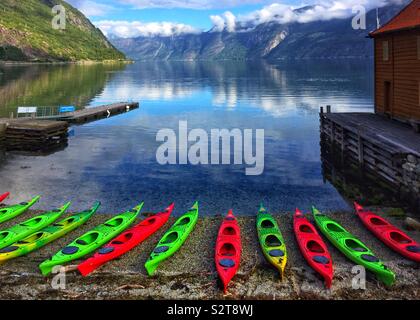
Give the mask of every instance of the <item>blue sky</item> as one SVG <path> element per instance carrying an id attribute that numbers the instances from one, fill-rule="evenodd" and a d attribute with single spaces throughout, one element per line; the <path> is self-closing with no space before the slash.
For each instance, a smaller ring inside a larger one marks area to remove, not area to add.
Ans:
<path id="1" fill-rule="evenodd" d="M 261 24 L 269 22 L 275 22 L 283 24 L 292 23 L 303 23 L 344 18 L 354 15 L 355 9 L 361 6 L 367 11 L 377 7 L 382 7 L 390 2 L 402 1 L 404 0 L 66 0 L 90 18 L 92 22 L 108 36 L 114 36 L 126 38 L 142 36 L 170 36 L 207 31 L 220 31 L 235 32 L 239 30 L 249 29 Z M 295 8 L 313 4 L 317 4 L 309 10 L 295 12 Z"/>
<path id="2" fill-rule="evenodd" d="M 94 22 L 105 20 L 141 21 L 146 23 L 151 22 L 163 21 L 187 24 L 206 31 L 212 27 L 212 22 L 209 17 L 212 15 L 222 15 L 227 9 L 236 15 L 246 14 L 260 9 L 266 5 L 277 3 L 296 5 L 303 3 L 302 1 L 294 0 L 285 0 L 281 1 L 269 0 L 198 0 L 93 0 L 66 0 L 71 4 L 80 9 Z M 306 1 L 308 4 L 311 0 Z"/>

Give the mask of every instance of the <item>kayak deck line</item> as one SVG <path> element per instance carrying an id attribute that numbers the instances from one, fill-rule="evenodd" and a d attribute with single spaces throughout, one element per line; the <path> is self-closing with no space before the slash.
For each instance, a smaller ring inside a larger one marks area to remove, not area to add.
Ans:
<path id="1" fill-rule="evenodd" d="M 196 201 L 193 206 L 184 214 L 176 220 L 176 221 L 166 232 L 154 248 L 145 264 L 145 268 L 149 276 L 153 275 L 160 264 L 161 263 L 174 255 L 183 245 L 193 231 L 198 220 L 199 212 L 199 205 Z"/>
<path id="2" fill-rule="evenodd" d="M 33 233 L 38 231 L 46 227 L 51 224 L 56 220 L 67 210 L 71 203 L 72 202 L 68 202 L 61 207 L 50 211 L 44 212 L 41 214 L 31 218 L 27 220 L 14 225 L 6 229 L 0 230 L 0 250 L 8 246 L 13 243 L 22 239 L 28 236 Z"/>
<path id="3" fill-rule="evenodd" d="M 227 294 L 227 289 L 230 282 L 237 272 L 239 268 L 241 259 L 242 247 L 240 231 L 240 228 L 234 215 L 232 210 L 229 210 L 228 215 L 222 220 L 216 241 L 215 252 L 215 259 L 216 269 L 223 284 L 223 290 L 224 294 Z"/>
<path id="4" fill-rule="evenodd" d="M 393 225 L 382 217 L 368 210 L 366 210 L 356 202 L 353 203 L 357 214 L 366 228 L 370 230 L 375 236 L 393 250 L 410 260 L 420 263 L 420 244 L 410 237 L 404 232 Z"/>
<path id="5" fill-rule="evenodd" d="M 358 238 L 348 231 L 339 223 L 318 211 L 315 207 L 312 207 L 313 216 L 317 226 L 328 240 L 344 255 L 353 262 L 364 267 L 373 273 L 387 286 L 391 286 L 395 281 L 395 273 L 390 269 L 374 254 L 372 250 L 361 241 Z"/>
<path id="6" fill-rule="evenodd" d="M 122 233 L 100 249 L 91 257 L 79 264 L 77 268 L 82 275 L 86 276 L 104 264 L 121 256 L 139 245 L 149 237 L 159 230 L 168 220 L 174 208 L 174 204 L 173 203 L 163 211 L 155 214 L 143 220 L 138 224 Z"/>
<path id="7" fill-rule="evenodd" d="M 101 203 L 97 202 L 89 209 L 69 216 L 57 222 L 53 223 L 42 229 L 33 233 L 22 239 L 0 250 L 0 263 L 21 256 L 25 255 L 42 247 L 74 230 L 86 222 L 96 212 Z"/>
<path id="8" fill-rule="evenodd" d="M 37 196 L 26 202 L 22 202 L 18 204 L 8 206 L 4 207 L 0 207 L 0 224 L 7 221 L 12 219 L 18 216 L 26 211 L 36 203 L 40 198 L 40 196 Z"/>
<path id="9" fill-rule="evenodd" d="M 140 213 L 144 203 L 142 201 L 140 204 L 130 210 L 115 216 L 100 224 L 78 237 L 51 257 L 44 261 L 39 265 L 39 269 L 44 276 L 48 275 L 53 271 L 54 267 L 59 266 L 74 260 L 79 259 L 91 253 L 120 234 L 132 224 Z"/>
<path id="10" fill-rule="evenodd" d="M 255 237 L 256 241 L 263 240 L 260 244 L 264 244 L 267 248 L 266 253 L 268 253 L 268 257 L 266 255 L 266 259 L 270 262 L 277 268 L 281 266 L 280 262 L 282 257 L 284 262 L 283 269 L 287 258 L 287 252 L 285 246 L 293 237 L 294 233 L 291 227 L 293 222 L 293 218 L 291 217 L 286 220 L 280 217 L 284 216 L 279 214 L 273 215 L 269 214 L 262 206 L 258 212 L 260 216 L 259 218 L 257 215 L 257 219 L 253 218 L 252 223 L 252 229 L 248 228 L 243 228 L 246 230 L 243 238 L 247 241 L 250 241 L 249 233 L 251 232 L 255 235 L 256 228 L 255 224 L 255 220 L 257 220 L 257 232 L 258 230 L 258 226 L 261 225 L 261 230 L 268 232 L 262 235 L 261 239 L 259 237 Z M 358 239 L 353 237 L 356 241 L 346 241 L 352 235 L 348 231 L 344 240 L 342 246 L 352 249 L 357 249 L 356 252 L 361 252 L 360 257 L 356 257 L 359 261 L 354 261 L 353 259 L 349 258 L 354 263 L 363 265 L 359 259 L 363 259 L 370 265 L 365 268 L 377 274 L 378 279 L 383 281 L 387 286 L 392 285 L 395 279 L 395 276 L 392 271 L 379 262 L 379 257 L 383 261 L 391 260 L 390 266 L 394 268 L 394 264 L 392 263 L 393 255 L 387 257 L 386 254 L 392 251 L 385 247 L 385 249 L 377 246 L 372 246 L 368 239 L 363 238 L 359 238 L 364 240 L 368 247 L 362 243 Z M 163 260 L 158 259 L 155 261 L 147 261 L 146 270 L 150 275 L 154 273 L 160 262 L 173 255 L 183 244 L 181 242 L 178 248 L 174 248 L 173 252 L 167 247 L 174 243 L 172 236 L 172 232 L 170 228 L 162 238 L 162 245 L 155 246 L 158 241 L 157 237 L 151 235 L 151 240 L 147 243 L 143 244 L 148 248 L 153 248 L 152 245 L 156 248 L 152 252 L 152 254 L 156 253 L 157 256 L 163 253 L 165 254 L 161 257 L 165 256 Z M 204 244 L 202 241 L 201 244 L 197 243 L 197 239 L 194 239 L 190 242 L 191 241 L 186 242 L 188 247 L 177 255 L 184 259 L 187 257 L 187 262 L 194 264 L 193 260 L 197 258 L 196 254 L 202 250 L 209 250 L 204 247 L 210 244 Z M 366 229 L 357 225 L 358 221 L 357 215 L 353 214 L 340 215 L 340 217 L 349 219 L 350 217 L 351 222 L 345 220 L 343 226 L 349 226 L 351 233 L 359 235 L 359 232 L 365 231 L 365 235 L 367 238 L 370 233 Z M 213 221 L 209 224 L 208 224 L 206 233 L 210 234 L 210 236 L 214 237 L 216 233 L 215 227 L 211 225 L 219 225 L 220 219 L 221 218 L 213 217 L 213 220 L 211 216 L 209 217 L 205 217 L 199 220 L 208 221 L 206 222 Z M 195 225 L 195 216 L 198 215 L 198 205 L 197 203 L 185 214 L 189 215 L 193 219 L 189 219 L 187 224 L 191 224 L 192 230 Z M 17 256 L 23 255 L 29 252 L 33 251 L 39 247 L 46 245 L 48 242 L 44 243 L 41 243 L 34 248 L 34 250 L 28 251 L 23 251 L 18 253 L 18 255 L 10 257 L 10 258 L 3 254 L 8 252 L 0 252 L 0 262 L 8 260 Z M 286 285 L 289 280 L 289 275 L 290 269 L 295 269 L 297 267 L 303 267 L 308 264 L 304 260 L 299 262 L 299 266 L 294 262 L 292 262 L 291 268 L 288 267 L 287 280 L 284 284 Z M 273 226 L 277 226 L 278 229 L 278 221 L 281 221 L 280 226 L 285 229 L 284 232 L 284 240 L 281 234 L 275 239 L 270 235 L 275 235 L 281 230 L 273 230 Z M 138 226 L 135 226 L 120 234 L 116 236 L 109 240 L 110 244 L 120 236 L 127 234 L 131 234 L 133 229 Z M 338 235 L 338 233 L 346 231 L 345 229 L 339 226 L 336 228 L 332 228 L 330 229 L 328 225 L 324 227 L 330 231 L 332 231 Z M 222 261 L 220 265 L 225 268 L 233 268 L 228 265 L 233 263 L 227 260 L 235 260 L 229 257 Z M 97 247 L 98 251 L 97 251 L 100 255 L 109 254 L 109 251 L 101 250 L 107 247 L 104 243 L 105 247 Z M 179 262 L 175 256 L 174 260 L 169 262 L 168 264 L 171 268 L 176 267 Z M 328 218 L 326 215 L 319 213 L 314 207 L 313 209 L 315 214 L 321 218 L 321 220 Z M 312 258 L 316 258 L 316 262 L 325 264 L 325 260 L 319 259 L 321 255 L 317 253 L 316 256 L 312 256 Z M 135 265 L 137 274 L 142 272 L 139 269 L 138 259 L 135 264 L 131 263 L 130 264 L 129 268 Z M 248 220 L 244 217 L 238 217 L 238 221 L 242 230 L 243 225 L 243 221 Z M 64 248 L 66 252 L 62 251 L 67 255 L 73 255 L 74 253 L 69 250 L 70 245 Z M 258 242 L 252 242 L 251 240 L 253 252 L 258 249 Z M 136 243 L 134 242 L 128 244 L 128 250 L 134 249 Z M 85 237 L 83 236 L 92 231 L 92 227 L 90 227 L 88 232 L 86 232 L 81 236 L 79 236 L 76 240 Z M 28 235 L 28 240 L 24 239 L 26 243 L 27 242 L 33 242 L 37 240 L 32 238 Z M 294 246 L 291 240 L 291 249 L 294 251 L 299 249 L 295 244 Z M 325 277 L 326 285 L 329 288 L 331 279 Z M 319 252 L 319 247 L 314 245 L 309 247 L 314 248 L 314 252 Z M 230 247 L 225 247 L 230 250 L 226 250 L 227 256 L 231 256 Z M 44 274 L 49 273 L 50 270 L 48 270 L 50 266 L 44 265 L 46 268 Z M 292 260 L 296 260 L 295 254 L 293 253 L 289 256 Z M 246 244 L 244 244 L 248 251 L 250 250 L 250 243 Z M 123 261 L 125 262 L 121 265 L 120 263 L 119 269 L 121 266 L 124 268 L 126 264 L 124 256 Z M 128 212 L 132 212 L 135 210 L 142 209 L 138 206 Z M 199 240 L 204 239 L 202 233 L 196 236 L 200 238 Z M 187 225 L 183 223 L 179 223 L 178 227 L 184 227 Z M 250 260 L 249 256 L 243 257 L 243 261 Z M 111 267 L 111 271 L 119 262 L 115 262 Z M 239 286 L 241 286 L 242 278 L 238 277 Z M 304 218 L 302 214 L 297 210 L 297 215 L 303 217 L 298 219 Z M 127 255 L 129 260 L 134 255 L 136 255 L 136 253 L 129 255 Z M 271 262 L 268 258 L 280 259 L 278 260 Z M 55 252 L 49 247 L 48 251 L 50 256 L 51 252 Z M 235 262 L 234 266 L 239 265 L 240 259 Z M 329 221 L 325 221 L 326 224 L 332 224 L 333 220 Z M 262 265 L 262 269 L 268 269 L 267 265 Z M 137 255 L 144 250 L 136 250 Z M 380 253 L 377 257 L 372 253 L 374 252 Z M 42 260 L 47 257 L 42 256 L 46 253 L 41 253 Z M 74 260 L 72 259 L 66 259 L 65 263 Z M 338 259 L 339 265 L 342 264 L 342 259 Z M 153 216 L 144 219 L 143 222 L 147 221 L 147 219 L 153 218 Z M 33 234 L 35 235 L 40 232 L 44 232 L 44 229 L 40 231 Z M 168 271 L 164 269 L 163 272 L 163 276 Z M 214 238 L 211 238 L 211 243 L 215 244 L 214 243 Z M 76 244 L 84 246 L 87 244 L 81 243 Z M 104 274 L 109 273 L 109 270 L 105 270 Z M 282 268 L 279 268 L 280 274 L 283 271 Z M 372 269 L 375 263 L 376 265 L 375 270 Z M 100 277 L 103 273 L 99 272 L 98 274 Z M 214 252 L 214 247 L 209 249 Z M 412 239 L 416 239 L 416 235 L 414 235 Z M 400 271 L 397 274 L 403 276 Z M 234 218 L 232 217 L 228 217 L 227 220 Z M 331 248 L 330 243 L 326 246 Z M 142 261 L 146 261 L 147 256 L 143 256 L 146 258 Z M 80 256 L 74 258 L 79 260 Z M 187 233 L 184 242 L 188 237 Z M 370 238 L 375 239 L 371 234 Z M 227 285 L 228 281 L 226 281 L 225 290 Z M 50 235 L 51 239 L 56 239 Z M 327 236 L 328 240 L 333 241 Z M 327 257 L 330 261 L 334 260 Z M 113 215 L 111 216 L 115 218 L 117 216 Z M 184 220 L 179 217 L 178 220 Z M 377 249 L 373 251 L 370 248 Z M 150 252 L 149 249 L 146 249 L 147 252 Z M 141 265 L 142 264 L 141 260 L 144 258 L 140 258 Z M 267 273 L 266 270 L 264 270 L 263 273 Z M 161 237 L 161 233 L 157 236 Z M 277 241 L 281 238 L 281 242 Z M 280 247 L 284 244 L 284 248 Z M 88 253 L 92 253 L 95 251 L 91 251 Z M 75 271 L 74 267 L 71 271 Z M 336 221 L 341 221 L 341 218 Z M 171 219 L 172 222 L 176 219 Z M 103 218 L 102 214 L 99 216 Z M 260 221 L 258 224 L 258 221 L 260 217 Z M 63 243 L 59 246 L 62 247 Z M 360 251 L 364 248 L 363 252 Z M 99 219 L 95 219 L 97 222 Z M 179 232 L 179 229 L 175 230 Z M 203 248 L 199 247 L 203 245 Z M 189 269 L 185 269 L 186 272 Z M 100 219 L 102 221 L 105 219 Z M 14 246 L 12 244 L 10 247 Z M 407 269 L 409 266 L 407 264 Z M 334 213 L 331 215 L 334 216 Z M 242 232 L 239 233 L 242 235 Z M 204 223 L 200 223 L 201 225 Z M 355 245 L 359 245 L 356 247 Z M 271 222 L 274 221 L 275 223 Z M 172 242 L 168 241 L 171 240 Z"/>
<path id="11" fill-rule="evenodd" d="M 288 258 L 288 255 L 285 241 L 275 218 L 270 214 L 266 210 L 261 203 L 259 210 L 257 214 L 256 223 L 257 235 L 259 242 L 260 247 L 266 260 L 279 271 L 281 280 L 283 280 L 286 266 Z"/>
<path id="12" fill-rule="evenodd" d="M 302 254 L 309 265 L 324 278 L 325 284 L 328 289 L 331 288 L 334 272 L 333 262 L 327 246 L 324 242 L 314 226 L 297 207 L 294 214 L 293 223 L 295 236 Z"/>

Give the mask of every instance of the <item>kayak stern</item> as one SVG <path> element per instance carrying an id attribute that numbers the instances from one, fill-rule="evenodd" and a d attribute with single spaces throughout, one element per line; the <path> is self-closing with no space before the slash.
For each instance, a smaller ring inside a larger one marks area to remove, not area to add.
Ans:
<path id="1" fill-rule="evenodd" d="M 155 272 L 158 267 L 159 262 L 148 260 L 145 264 L 145 268 L 149 276 L 153 276 Z"/>
<path id="2" fill-rule="evenodd" d="M 39 265 L 39 268 L 43 276 L 47 276 L 51 273 L 53 269 L 56 265 L 56 263 L 50 260 L 46 260 L 48 261 L 45 261 Z"/>

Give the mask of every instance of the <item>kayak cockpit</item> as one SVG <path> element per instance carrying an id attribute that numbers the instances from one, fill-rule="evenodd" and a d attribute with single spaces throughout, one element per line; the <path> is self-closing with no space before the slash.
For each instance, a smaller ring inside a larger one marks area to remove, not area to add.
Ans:
<path id="1" fill-rule="evenodd" d="M 299 227 L 299 231 L 303 233 L 311 234 L 315 233 L 312 227 L 307 224 L 301 224 Z"/>
<path id="2" fill-rule="evenodd" d="M 413 242 L 412 240 L 400 232 L 396 231 L 392 231 L 389 233 L 389 237 L 394 241 L 400 244 L 408 244 Z"/>
<path id="3" fill-rule="evenodd" d="M 315 240 L 311 240 L 307 242 L 306 245 L 307 250 L 313 253 L 325 253 L 325 251 L 323 247 L 316 241 Z"/>
<path id="4" fill-rule="evenodd" d="M 279 247 L 283 245 L 282 241 L 281 241 L 277 235 L 271 234 L 265 238 L 265 245 L 268 247 Z"/>
<path id="5" fill-rule="evenodd" d="M 348 238 L 344 240 L 344 245 L 345 243 L 346 247 L 353 251 L 362 252 L 368 252 L 368 249 L 366 248 L 359 242 L 354 239 L 350 238 Z"/>
<path id="6" fill-rule="evenodd" d="M 271 221 L 268 219 L 263 219 L 260 224 L 261 228 L 266 229 L 276 228 L 275 227 L 275 226 L 272 221 Z"/>
<path id="7" fill-rule="evenodd" d="M 229 236 L 233 236 L 237 235 L 237 233 L 235 229 L 236 228 L 231 227 L 227 227 L 223 229 L 222 234 L 225 235 Z"/>

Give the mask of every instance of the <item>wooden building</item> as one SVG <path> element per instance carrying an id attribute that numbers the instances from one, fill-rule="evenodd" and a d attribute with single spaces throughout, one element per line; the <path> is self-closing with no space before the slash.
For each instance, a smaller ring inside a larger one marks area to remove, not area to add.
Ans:
<path id="1" fill-rule="evenodd" d="M 386 24 L 369 34 L 374 39 L 375 45 L 375 113 L 386 115 L 391 118 L 404 121 L 409 122 L 418 129 L 420 122 L 420 0 L 413 0 L 403 10 Z"/>

